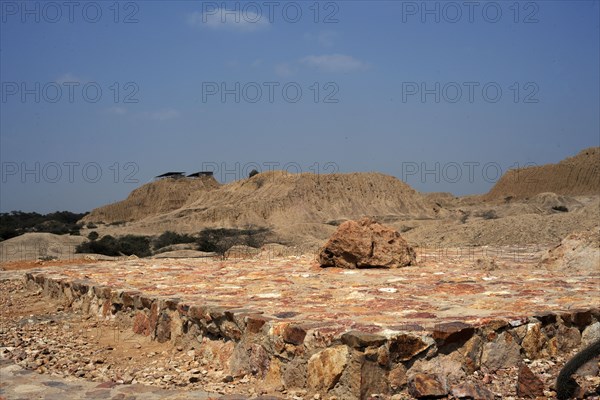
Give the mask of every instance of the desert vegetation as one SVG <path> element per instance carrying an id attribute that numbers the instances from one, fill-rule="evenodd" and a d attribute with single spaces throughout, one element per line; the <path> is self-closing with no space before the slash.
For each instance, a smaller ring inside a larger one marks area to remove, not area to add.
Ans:
<path id="1" fill-rule="evenodd" d="M 167 231 L 156 237 L 136 235 L 126 235 L 118 237 L 107 235 L 100 237 L 97 232 L 93 231 L 88 234 L 89 241 L 79 244 L 76 249 L 76 253 L 91 253 L 112 256 L 125 256 L 134 255 L 140 257 L 145 257 L 155 254 L 160 253 L 171 246 L 182 244 L 190 244 L 192 248 L 205 252 L 215 253 L 223 257 L 231 247 L 240 245 L 255 248 L 260 248 L 266 243 L 271 232 L 268 228 L 260 227 L 246 227 L 244 228 L 205 228 L 196 235 L 183 234 Z"/>
<path id="2" fill-rule="evenodd" d="M 186 234 L 179 234 L 175 232 L 171 231 L 166 231 L 152 241 L 152 245 L 155 250 L 159 250 L 168 246 L 180 244 L 192 243 L 196 242 L 196 238 L 190 235 Z"/>
<path id="3" fill-rule="evenodd" d="M 214 252 L 222 256 L 232 247 L 238 245 L 243 245 L 255 248 L 259 248 L 265 243 L 270 231 L 268 228 L 258 227 L 249 227 L 244 229 L 228 228 L 208 228 L 201 231 L 197 240 L 198 246 L 198 250 L 208 252 Z"/>
<path id="4" fill-rule="evenodd" d="M 105 235 L 100 239 L 82 243 L 76 249 L 76 253 L 92 253 L 113 256 L 124 256 L 134 255 L 140 257 L 146 257 L 151 255 L 150 244 L 150 240 L 148 237 L 135 235 L 127 235 L 117 238 L 110 235 Z"/>
<path id="5" fill-rule="evenodd" d="M 33 212 L 12 211 L 8 213 L 0 213 L 0 240 L 5 240 L 30 232 L 44 232 L 56 234 L 64 234 L 79 235 L 79 231 L 82 226 L 77 222 L 88 213 L 74 213 L 66 211 L 59 211 L 47 214 L 41 214 Z"/>

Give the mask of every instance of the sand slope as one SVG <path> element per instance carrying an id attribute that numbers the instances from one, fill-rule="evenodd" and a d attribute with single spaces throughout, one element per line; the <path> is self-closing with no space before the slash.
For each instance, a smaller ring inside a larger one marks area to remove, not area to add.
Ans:
<path id="1" fill-rule="evenodd" d="M 49 233 L 27 233 L 22 235 L 0 242 L 0 262 L 27 260 L 34 260 L 38 258 L 50 257 L 54 257 L 61 260 L 73 258 L 76 246 L 88 239 L 81 236 L 61 235 L 57 235 Z"/>
<path id="2" fill-rule="evenodd" d="M 163 213 L 180 208 L 197 192 L 208 191 L 218 188 L 220 184 L 212 177 L 202 177 L 198 178 L 162 179 L 144 185 L 134 190 L 125 200 L 97 208 L 84 217 L 81 221 L 85 223 L 96 222 L 111 223 L 123 221 L 134 221 L 143 219 L 149 216 Z"/>
<path id="3" fill-rule="evenodd" d="M 527 198 L 543 192 L 551 192 L 564 195 L 600 195 L 600 147 L 593 147 L 584 150 L 575 156 L 566 159 L 556 164 L 550 164 L 520 169 L 510 170 L 504 174 L 491 190 L 484 196 L 484 200 L 501 200 L 510 196 L 519 199 Z"/>

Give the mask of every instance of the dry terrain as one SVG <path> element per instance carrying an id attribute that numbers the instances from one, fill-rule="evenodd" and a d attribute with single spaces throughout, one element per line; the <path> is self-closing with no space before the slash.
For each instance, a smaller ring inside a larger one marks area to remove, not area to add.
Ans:
<path id="1" fill-rule="evenodd" d="M 375 173 L 317 175 L 268 172 L 222 186 L 211 177 L 156 180 L 135 190 L 126 200 L 93 210 L 83 221 L 82 237 L 29 233 L 0 243 L 0 375 L 0 391 L 0 398 L 182 398 L 263 399 L 442 398 L 553 398 L 555 377 L 566 360 L 585 344 L 600 337 L 600 148 L 590 148 L 557 164 L 510 171 L 485 195 L 458 197 L 448 193 L 420 193 L 393 177 Z M 397 230 L 417 252 L 417 264 L 395 270 L 368 269 L 360 270 L 321 269 L 315 261 L 316 251 L 343 221 L 368 216 Z M 192 235 L 211 227 L 264 227 L 270 229 L 269 244 L 257 249 L 237 245 L 222 257 L 196 251 L 193 244 L 171 245 L 147 259 L 75 254 L 74 249 L 91 231 L 116 236 L 131 234 L 157 236 L 168 230 Z M 576 374 L 584 398 L 599 398 L 599 360 L 594 360 Z"/>

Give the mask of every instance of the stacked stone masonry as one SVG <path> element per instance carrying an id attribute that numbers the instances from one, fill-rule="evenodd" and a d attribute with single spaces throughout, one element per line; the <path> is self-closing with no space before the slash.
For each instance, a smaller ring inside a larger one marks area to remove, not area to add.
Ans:
<path id="1" fill-rule="evenodd" d="M 547 271 L 533 272 L 527 258 L 515 262 L 504 260 L 504 266 L 513 265 L 513 272 L 466 271 L 449 263 L 443 270 L 438 263 L 394 271 L 364 270 L 349 274 L 338 269 L 320 270 L 313 260 L 298 259 L 292 260 L 240 262 L 179 260 L 167 266 L 143 260 L 105 263 L 54 270 L 33 270 L 26 273 L 27 285 L 34 290 L 41 288 L 44 294 L 64 301 L 71 307 L 102 318 L 121 318 L 138 334 L 179 346 L 195 344 L 204 358 L 233 376 L 251 373 L 270 387 L 281 387 L 347 399 L 368 398 L 373 394 L 392 394 L 407 387 L 411 393 L 427 390 L 430 395 L 443 395 L 459 385 L 465 376 L 479 370 L 491 371 L 519 365 L 524 358 L 534 359 L 553 356 L 579 347 L 583 337 L 598 335 L 600 331 L 600 309 L 593 306 L 600 295 L 597 275 L 562 279 Z"/>

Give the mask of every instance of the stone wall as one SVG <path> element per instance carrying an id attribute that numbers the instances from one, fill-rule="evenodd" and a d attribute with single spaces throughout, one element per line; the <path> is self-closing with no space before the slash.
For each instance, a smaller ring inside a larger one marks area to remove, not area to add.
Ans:
<path id="1" fill-rule="evenodd" d="M 407 325 L 401 330 L 385 336 L 365 332 L 347 331 L 343 326 L 327 322 L 299 322 L 290 320 L 293 315 L 284 313 L 272 316 L 242 309 L 225 309 L 204 304 L 188 304 L 176 298 L 150 297 L 139 291 L 122 290 L 84 280 L 71 280 L 65 277 L 49 277 L 39 270 L 26 273 L 26 284 L 33 290 L 41 289 L 45 295 L 64 301 L 67 305 L 90 315 L 106 318 L 118 317 L 129 324 L 134 332 L 160 342 L 170 342 L 176 345 L 194 345 L 208 362 L 234 376 L 250 373 L 263 381 L 267 388 L 304 389 L 307 393 L 335 396 L 339 399 L 368 398 L 373 394 L 392 394 L 407 388 L 415 397 L 444 395 L 457 390 L 479 390 L 484 398 L 494 396 L 483 388 L 466 387 L 463 383 L 466 376 L 480 370 L 486 372 L 520 365 L 524 358 L 533 359 L 558 356 L 600 337 L 600 309 L 594 309 L 552 313 L 525 318 L 488 320 L 478 326 L 457 322 L 439 324 L 429 329 L 416 325 Z"/>

